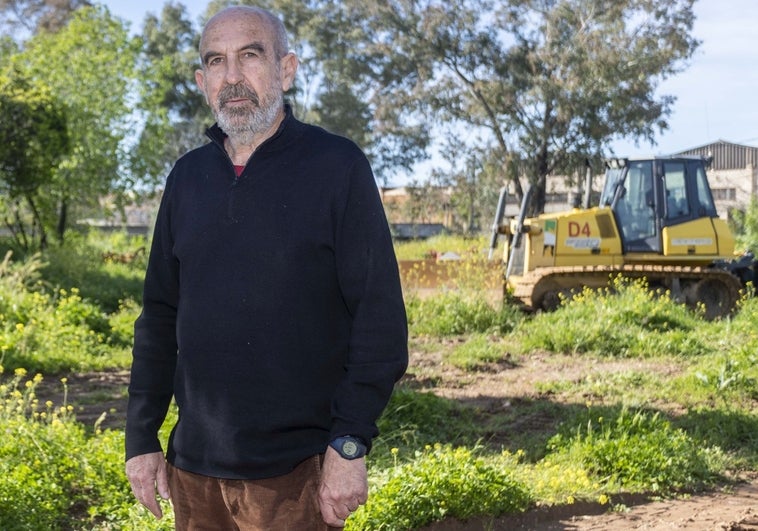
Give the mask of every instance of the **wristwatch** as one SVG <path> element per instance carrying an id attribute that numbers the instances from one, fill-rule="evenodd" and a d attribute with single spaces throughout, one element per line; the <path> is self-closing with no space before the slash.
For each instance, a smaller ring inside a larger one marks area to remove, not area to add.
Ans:
<path id="1" fill-rule="evenodd" d="M 340 456 L 346 459 L 351 460 L 365 456 L 367 452 L 367 446 L 358 438 L 349 435 L 347 436 L 340 436 L 331 441 L 329 445 L 340 454 Z"/>

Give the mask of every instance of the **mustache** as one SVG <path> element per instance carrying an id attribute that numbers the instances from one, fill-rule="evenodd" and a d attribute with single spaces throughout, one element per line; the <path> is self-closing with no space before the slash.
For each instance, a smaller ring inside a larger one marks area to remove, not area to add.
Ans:
<path id="1" fill-rule="evenodd" d="M 229 85 L 225 87 L 219 92 L 218 101 L 220 107 L 223 107 L 228 101 L 238 99 L 249 99 L 254 105 L 259 106 L 259 98 L 256 92 L 241 84 Z"/>

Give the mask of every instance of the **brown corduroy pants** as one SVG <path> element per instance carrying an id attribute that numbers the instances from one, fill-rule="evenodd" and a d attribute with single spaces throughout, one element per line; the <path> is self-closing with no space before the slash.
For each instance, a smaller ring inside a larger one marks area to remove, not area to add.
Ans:
<path id="1" fill-rule="evenodd" d="M 178 531 L 324 531 L 338 529 L 327 526 L 322 519 L 318 502 L 318 489 L 321 470 L 321 456 L 314 456 L 301 463 L 290 474 L 261 480 L 235 480 L 214 478 L 195 474 L 168 465 L 168 478 L 175 518 L 175 526 Z"/>

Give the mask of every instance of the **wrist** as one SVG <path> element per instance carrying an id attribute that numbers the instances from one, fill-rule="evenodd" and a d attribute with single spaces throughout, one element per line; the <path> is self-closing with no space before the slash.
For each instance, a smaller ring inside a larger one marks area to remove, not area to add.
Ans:
<path id="1" fill-rule="evenodd" d="M 367 451 L 367 445 L 360 438 L 348 435 L 344 436 L 336 437 L 328 445 L 335 450 L 342 458 L 350 460 L 357 459 L 366 455 Z"/>

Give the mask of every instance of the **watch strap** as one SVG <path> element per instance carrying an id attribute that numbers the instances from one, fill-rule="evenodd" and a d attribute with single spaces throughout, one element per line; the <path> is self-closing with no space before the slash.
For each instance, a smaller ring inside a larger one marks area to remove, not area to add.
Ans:
<path id="1" fill-rule="evenodd" d="M 348 435 L 337 437 L 328 444 L 344 458 L 350 460 L 356 459 L 365 456 L 367 452 L 367 447 L 363 441 L 359 438 Z"/>

